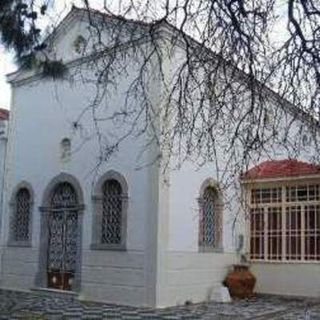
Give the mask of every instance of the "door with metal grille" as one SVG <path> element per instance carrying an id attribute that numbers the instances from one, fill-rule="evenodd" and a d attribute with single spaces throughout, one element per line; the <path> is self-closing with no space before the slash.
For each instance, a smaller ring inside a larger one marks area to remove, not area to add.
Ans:
<path id="1" fill-rule="evenodd" d="M 78 228 L 79 226 L 78 219 L 77 204 L 77 196 L 75 191 L 71 184 L 67 183 L 60 183 L 54 190 L 52 196 L 50 210 L 48 218 L 48 238 L 47 265 L 48 287 L 63 290 L 72 290 L 76 267 L 78 247 L 77 249 Z"/>

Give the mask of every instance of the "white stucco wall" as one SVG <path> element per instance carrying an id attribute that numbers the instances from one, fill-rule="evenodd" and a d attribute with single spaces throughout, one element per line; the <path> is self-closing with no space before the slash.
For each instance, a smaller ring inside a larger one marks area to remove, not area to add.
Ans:
<path id="1" fill-rule="evenodd" d="M 157 302 L 157 306 L 162 307 L 183 304 L 187 301 L 197 302 L 209 300 L 216 298 L 223 281 L 233 264 L 237 263 L 239 258 L 235 252 L 236 241 L 238 234 L 238 228 L 234 229 L 233 224 L 235 216 L 235 200 L 230 197 L 226 197 L 225 201 L 229 201 L 224 205 L 223 216 L 223 233 L 222 242 L 223 250 L 220 252 L 199 252 L 198 244 L 199 230 L 199 205 L 198 201 L 201 186 L 206 179 L 211 178 L 217 181 L 217 173 L 213 166 L 208 165 L 200 169 L 193 163 L 186 161 L 179 170 L 171 171 L 168 188 L 170 197 L 165 199 L 168 205 L 168 219 L 165 225 L 167 229 L 168 242 L 167 246 L 167 250 L 161 266 L 159 272 L 163 274 L 159 281 L 160 291 Z"/>
<path id="2" fill-rule="evenodd" d="M 200 190 L 202 185 L 206 179 L 211 178 L 218 183 L 218 175 L 213 165 L 209 164 L 201 168 L 197 168 L 196 164 L 192 163 L 186 163 L 178 170 L 171 171 L 170 184 L 170 221 L 169 225 L 170 231 L 170 241 L 169 247 L 170 251 L 179 251 L 198 252 L 199 226 L 199 205 L 198 200 L 200 196 Z M 230 188 L 224 191 L 224 204 L 222 217 L 223 219 L 223 227 L 222 246 L 225 252 L 234 252 L 235 243 L 235 239 L 237 231 L 233 229 L 233 223 L 236 216 L 235 212 L 237 211 L 235 200 L 232 196 L 236 191 Z"/>
<path id="3" fill-rule="evenodd" d="M 11 132 L 6 174 L 6 214 L 2 217 L 3 226 L 1 236 L 1 243 L 3 247 L 2 272 L 0 282 L 1 287 L 19 289 L 29 289 L 35 286 L 35 277 L 38 270 L 40 237 L 40 213 L 39 208 L 43 203 L 43 192 L 52 179 L 62 173 L 70 174 L 77 179 L 81 186 L 84 196 L 85 209 L 83 214 L 81 286 L 80 298 L 91 299 L 130 305 L 154 305 L 153 293 L 155 284 L 153 262 L 150 258 L 155 250 L 152 241 L 155 237 L 152 227 L 157 214 L 158 171 L 155 166 L 150 165 L 138 170 L 138 167 L 152 162 L 155 157 L 153 147 L 142 153 L 146 143 L 145 136 L 131 136 L 120 145 L 118 151 L 108 161 L 103 163 L 95 170 L 99 161 L 99 147 L 95 124 L 92 117 L 92 111 L 85 113 L 79 122 L 79 130 L 75 130 L 73 123 L 90 103 L 96 92 L 95 84 L 84 83 L 76 76 L 69 81 L 54 81 L 47 79 L 39 79 L 28 81 L 13 88 Z M 128 185 L 128 211 L 126 251 L 91 250 L 92 236 L 93 206 L 92 202 L 93 186 L 97 179 L 109 170 L 119 171 L 125 178 Z M 20 181 L 26 181 L 31 184 L 35 195 L 33 204 L 32 221 L 32 247 L 18 248 L 7 246 L 10 220 L 9 200 L 13 190 Z M 135 75 L 137 64 L 132 63 L 127 74 L 118 77 L 119 83 L 116 95 L 111 89 L 96 110 L 98 116 L 108 116 L 119 110 L 123 106 L 127 88 Z M 100 126 L 100 130 L 113 141 L 125 130 L 111 121 Z M 69 163 L 63 163 L 60 158 L 60 143 L 64 137 L 70 138 L 73 151 Z M 84 68 L 81 76 L 91 74 Z M 160 87 L 153 81 L 156 90 Z M 153 98 L 158 98 L 154 93 Z"/>
<path id="4" fill-rule="evenodd" d="M 161 284 L 161 293 L 158 300 L 157 307 L 163 307 L 177 305 L 182 305 L 188 302 L 196 303 L 205 301 L 209 301 L 213 299 L 219 299 L 219 290 L 227 274 L 231 269 L 232 265 L 237 262 L 237 256 L 231 253 L 209 253 L 187 252 L 169 252 L 165 261 L 165 272 Z"/>
<path id="5" fill-rule="evenodd" d="M 319 263 L 252 263 L 251 269 L 257 280 L 256 287 L 256 291 L 260 293 L 299 296 L 306 296 L 320 298 L 320 267 Z"/>

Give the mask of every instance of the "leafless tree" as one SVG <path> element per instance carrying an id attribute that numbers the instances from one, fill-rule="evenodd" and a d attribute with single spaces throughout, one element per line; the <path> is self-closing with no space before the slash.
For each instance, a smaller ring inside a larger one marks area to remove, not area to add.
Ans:
<path id="1" fill-rule="evenodd" d="M 99 11 L 93 10 L 93 1 L 83 0 L 83 9 L 76 9 L 88 22 L 90 35 L 88 39 L 78 39 L 77 45 L 82 54 L 82 62 L 72 69 L 72 77 L 78 76 L 84 82 L 96 85 L 95 95 L 72 125 L 80 131 L 83 117 L 91 114 L 100 145 L 99 163 L 107 161 L 128 137 L 148 135 L 144 148 L 157 144 L 159 152 L 154 161 L 162 160 L 164 170 L 169 166 L 178 168 L 186 161 L 193 161 L 200 167 L 209 163 L 216 166 L 219 180 L 227 185 L 251 164 L 263 157 L 274 157 L 274 148 L 281 148 L 291 157 L 297 157 L 311 143 L 315 152 L 310 155 L 311 160 L 317 161 L 319 156 L 318 148 L 320 64 L 320 3 L 315 0 L 165 0 L 154 1 L 146 0 L 101 1 Z M 123 105 L 111 114 L 103 101 L 119 87 L 119 79 L 126 76 L 133 64 L 137 66 L 131 75 Z M 122 128 L 116 138 L 101 128 L 107 121 Z M 150 84 L 150 74 L 157 80 L 161 88 L 161 93 L 152 91 Z M 94 71 L 88 76 L 84 71 L 83 65 Z M 180 56 L 174 65 L 170 58 Z"/>
<path id="2" fill-rule="evenodd" d="M 96 72 L 97 94 L 83 114 L 93 110 L 97 132 L 101 137 L 101 161 L 107 160 L 125 138 L 133 134 L 138 135 L 148 132 L 150 139 L 161 145 L 159 157 L 163 156 L 164 149 L 169 159 L 174 153 L 177 167 L 187 160 L 193 160 L 200 166 L 209 162 L 216 164 L 217 154 L 225 154 L 224 170 L 216 170 L 223 175 L 232 171 L 235 176 L 249 163 L 259 158 L 261 154 L 273 156 L 272 145 L 281 145 L 291 157 L 298 156 L 307 136 L 313 139 L 314 147 L 318 148 L 317 134 L 319 106 L 319 21 L 320 17 L 319 6 L 315 1 L 293 1 L 258 0 L 254 1 L 228 0 L 211 1 L 207 0 L 144 1 L 126 0 L 116 4 L 105 0 L 102 13 L 92 10 L 90 1 L 84 1 L 83 15 L 87 15 L 94 52 L 100 58 L 87 61 Z M 117 77 L 126 73 L 132 59 L 139 62 L 139 67 L 128 88 L 126 101 L 116 114 L 100 117 L 95 116 L 103 98 L 109 91 L 118 88 Z M 128 128 L 121 137 L 112 143 L 98 127 L 104 121 L 115 121 L 115 117 Z M 148 87 L 148 76 L 150 72 L 156 73 L 166 93 L 165 101 L 160 107 L 155 105 Z M 184 52 L 179 64 L 168 73 L 166 64 L 168 56 L 180 50 Z M 128 104 L 132 97 L 138 99 L 139 108 L 132 109 Z M 106 29 L 111 35 L 111 43 L 102 38 Z M 281 122 L 287 112 L 292 116 L 285 123 Z M 296 124 L 300 127 L 299 133 L 295 132 Z M 137 130 L 137 123 L 145 124 Z M 82 121 L 80 116 L 75 125 Z M 317 151 L 313 156 L 317 158 Z"/>

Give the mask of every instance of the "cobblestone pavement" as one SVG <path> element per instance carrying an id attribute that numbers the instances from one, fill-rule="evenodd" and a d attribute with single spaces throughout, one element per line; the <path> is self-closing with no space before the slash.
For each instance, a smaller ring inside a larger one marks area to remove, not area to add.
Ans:
<path id="1" fill-rule="evenodd" d="M 145 308 L 138 308 L 118 306 L 107 304 L 100 304 L 80 302 L 76 300 L 66 299 L 59 297 L 51 297 L 34 294 L 0 290 L 0 320 L 9 319 L 42 320 L 56 320 L 60 319 L 65 320 L 85 319 L 96 320 L 100 319 L 113 320 L 183 320 L 191 319 L 208 320 L 228 320 L 232 319 L 247 320 L 265 320 L 269 319 L 284 320 L 320 320 L 320 300 L 309 300 L 289 299 L 278 297 L 258 297 L 254 299 L 247 300 L 235 301 L 230 304 L 221 304 L 212 302 L 208 303 L 200 304 L 156 310 Z"/>

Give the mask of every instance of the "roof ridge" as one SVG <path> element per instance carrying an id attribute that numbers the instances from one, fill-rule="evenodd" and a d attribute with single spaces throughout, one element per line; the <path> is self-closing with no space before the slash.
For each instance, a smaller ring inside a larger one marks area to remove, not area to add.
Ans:
<path id="1" fill-rule="evenodd" d="M 108 17 L 108 18 L 121 20 L 125 22 L 130 22 L 140 24 L 146 26 L 150 26 L 154 25 L 154 22 L 147 22 L 140 20 L 135 19 L 131 19 L 127 18 L 120 14 L 116 14 L 112 13 L 112 14 L 106 12 L 102 12 L 101 10 L 90 8 L 85 8 L 72 5 L 72 9 L 70 10 L 75 10 L 89 12 L 87 11 L 94 13 L 92 14 L 97 14 Z"/>

